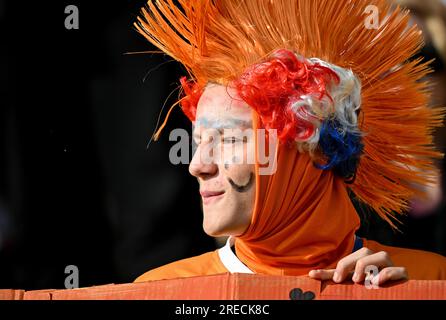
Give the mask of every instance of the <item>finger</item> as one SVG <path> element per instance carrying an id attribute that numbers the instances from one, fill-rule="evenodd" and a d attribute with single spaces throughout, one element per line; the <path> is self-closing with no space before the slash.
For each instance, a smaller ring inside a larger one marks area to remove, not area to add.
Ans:
<path id="1" fill-rule="evenodd" d="M 318 270 L 311 270 L 308 275 L 312 278 L 314 279 L 323 280 L 333 280 L 333 276 L 335 272 L 336 269 L 323 269 L 325 270 L 320 269 Z M 347 278 L 351 278 L 353 274 L 353 271 L 350 271 L 347 276 Z"/>
<path id="2" fill-rule="evenodd" d="M 402 267 L 388 267 L 381 270 L 378 275 L 372 278 L 371 283 L 378 286 L 383 284 L 387 282 L 387 281 L 391 281 L 408 279 L 409 277 L 406 268 Z"/>
<path id="3" fill-rule="evenodd" d="M 331 280 L 333 277 L 335 270 L 336 269 L 320 269 L 316 270 L 311 270 L 308 275 L 312 278 L 314 279 L 323 280 Z"/>
<path id="4" fill-rule="evenodd" d="M 360 259 L 369 255 L 373 254 L 373 251 L 364 247 L 345 257 L 338 262 L 335 273 L 332 280 L 338 283 L 344 281 L 347 277 L 351 271 L 355 269 L 356 262 Z"/>
<path id="5" fill-rule="evenodd" d="M 366 276 L 365 271 L 368 266 L 376 266 L 377 268 L 382 267 L 392 267 L 393 264 L 388 253 L 384 251 L 378 252 L 361 258 L 356 262 L 354 275 L 353 276 L 353 281 L 357 283 L 364 281 Z"/>

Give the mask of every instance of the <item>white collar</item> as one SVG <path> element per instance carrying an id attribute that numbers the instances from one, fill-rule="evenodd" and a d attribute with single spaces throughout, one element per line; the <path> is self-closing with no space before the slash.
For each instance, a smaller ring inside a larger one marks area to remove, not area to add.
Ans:
<path id="1" fill-rule="evenodd" d="M 224 246 L 218 250 L 219 257 L 221 261 L 226 268 L 230 273 L 246 273 L 253 274 L 255 273 L 246 266 L 246 265 L 241 262 L 231 249 L 235 241 L 235 237 L 229 236 Z M 355 234 L 355 241 L 357 240 L 357 236 Z"/>
<path id="2" fill-rule="evenodd" d="M 225 244 L 222 248 L 218 249 L 218 253 L 221 261 L 226 268 L 230 273 L 248 273 L 253 274 L 255 273 L 246 266 L 246 265 L 241 262 L 231 249 L 234 244 L 235 240 L 232 236 L 229 236 Z"/>

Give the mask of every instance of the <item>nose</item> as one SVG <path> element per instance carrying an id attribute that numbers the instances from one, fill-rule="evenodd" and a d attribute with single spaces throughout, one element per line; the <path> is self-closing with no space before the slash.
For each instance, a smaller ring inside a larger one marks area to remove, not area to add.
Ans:
<path id="1" fill-rule="evenodd" d="M 196 149 L 190 164 L 189 169 L 190 174 L 198 178 L 203 178 L 210 177 L 218 173 L 218 166 L 212 158 L 212 154 L 205 154 L 202 146 L 200 145 Z"/>

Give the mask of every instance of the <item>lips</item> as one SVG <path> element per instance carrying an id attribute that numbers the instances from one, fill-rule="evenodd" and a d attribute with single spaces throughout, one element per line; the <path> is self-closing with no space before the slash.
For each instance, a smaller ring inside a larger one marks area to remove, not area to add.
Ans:
<path id="1" fill-rule="evenodd" d="M 209 204 L 218 200 L 222 197 L 225 192 L 223 191 L 210 191 L 204 190 L 199 192 L 202 197 L 203 203 L 205 205 Z"/>

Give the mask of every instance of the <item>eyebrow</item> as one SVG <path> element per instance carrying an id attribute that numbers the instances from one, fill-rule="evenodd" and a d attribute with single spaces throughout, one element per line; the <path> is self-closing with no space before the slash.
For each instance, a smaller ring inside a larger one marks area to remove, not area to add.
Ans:
<path id="1" fill-rule="evenodd" d="M 212 128 L 221 131 L 224 129 L 247 128 L 252 128 L 252 121 L 247 121 L 234 118 L 230 118 L 222 120 L 218 120 L 208 119 L 204 117 L 202 117 L 197 119 L 193 127 L 197 127 L 202 126 L 206 128 Z"/>

